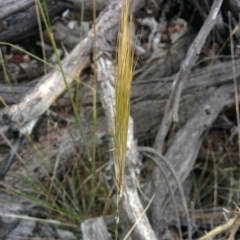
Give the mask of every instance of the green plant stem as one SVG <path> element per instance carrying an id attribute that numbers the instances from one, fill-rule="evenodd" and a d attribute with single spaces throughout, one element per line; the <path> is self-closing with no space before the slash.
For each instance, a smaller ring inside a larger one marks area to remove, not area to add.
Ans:
<path id="1" fill-rule="evenodd" d="M 91 180 L 92 188 L 92 198 L 91 202 L 94 215 L 95 213 L 95 201 L 96 189 L 95 185 L 96 181 L 96 142 L 97 122 L 97 98 L 96 94 L 97 84 L 97 77 L 96 73 L 97 69 L 96 58 L 97 53 L 96 50 L 97 50 L 96 43 L 96 38 L 97 34 L 96 27 L 96 0 L 92 0 L 93 2 L 93 40 L 94 38 L 93 45 L 93 63 L 94 67 L 93 76 L 93 118 L 92 147 L 92 182 Z"/>
<path id="2" fill-rule="evenodd" d="M 121 208 L 120 210 L 121 206 L 121 201 L 122 197 L 121 188 L 119 185 L 118 189 L 117 198 L 117 202 L 116 215 L 115 230 L 115 240 L 118 240 L 119 231 L 118 233 L 119 224 L 120 220 L 119 221 L 120 217 L 119 219 Z"/>
<path id="3" fill-rule="evenodd" d="M 63 69 L 59 55 L 57 51 L 57 48 L 53 35 L 49 26 L 45 15 L 40 2 L 38 0 L 38 6 L 42 17 L 48 33 L 50 40 L 51 43 L 54 50 L 54 52 L 56 56 L 58 65 L 59 65 L 60 71 L 62 74 L 63 78 L 66 88 L 71 104 L 73 111 L 78 127 L 80 131 L 81 136 L 82 136 L 86 151 L 90 159 L 90 155 L 91 157 L 89 150 L 87 146 L 86 141 L 82 127 L 81 122 L 79 118 L 78 112 L 75 104 L 68 84 L 67 83 L 66 76 Z"/>

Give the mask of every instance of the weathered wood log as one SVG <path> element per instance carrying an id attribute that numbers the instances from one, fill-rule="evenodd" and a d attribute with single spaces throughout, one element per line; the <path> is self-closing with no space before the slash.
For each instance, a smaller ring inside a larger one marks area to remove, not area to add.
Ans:
<path id="1" fill-rule="evenodd" d="M 175 77 L 172 90 L 164 111 L 164 115 L 155 140 L 154 147 L 159 153 L 163 153 L 164 143 L 167 135 L 172 124 L 179 121 L 178 115 L 180 100 L 185 79 L 197 60 L 199 54 L 202 50 L 207 38 L 217 21 L 217 17 L 222 5 L 223 0 L 214 0 L 212 4 L 211 9 L 208 16 L 194 40 L 189 48 L 185 58 L 184 59 L 178 72 Z M 216 119 L 222 108 L 220 108 L 220 111 L 214 112 L 217 115 L 211 114 L 214 118 L 210 120 L 208 115 L 204 120 L 204 112 L 201 116 L 199 109 L 199 113 L 195 113 L 197 119 L 188 119 L 182 138 L 186 136 L 193 139 L 186 144 L 187 139 L 178 140 L 182 143 L 184 143 L 185 147 L 182 154 L 174 155 L 171 147 L 169 150 L 172 155 L 171 157 L 178 158 L 177 161 L 180 164 L 174 169 L 178 171 L 176 174 L 180 182 L 184 181 L 190 172 L 195 162 L 196 157 L 202 142 L 202 137 L 205 130 L 206 121 L 208 120 L 212 123 Z M 160 209 L 163 207 L 163 202 L 159 205 L 159 199 L 164 197 L 162 190 L 158 186 L 165 180 L 159 168 L 155 168 L 152 177 L 152 181 L 155 186 L 157 198 L 153 202 L 151 209 L 153 227 L 159 238 L 162 233 L 160 231 L 164 229 L 164 225 L 161 225 L 161 215 L 158 214 Z M 210 108 L 214 108 L 214 103 L 209 99 Z M 189 127 L 188 123 L 195 121 L 195 125 Z M 207 102 L 204 102 L 204 105 L 198 108 L 204 108 L 207 106 Z M 178 153 L 182 146 L 179 144 L 177 148 Z M 202 121 L 198 123 L 199 117 L 202 117 Z M 166 155 L 168 162 L 170 157 Z M 190 150 L 194 147 L 195 152 Z M 182 171 L 179 170 L 180 166 L 182 167 Z M 174 184 L 175 178 L 173 182 L 169 185 Z M 213 101 L 217 101 L 215 97 Z M 190 146 L 189 150 L 186 146 Z M 191 235 L 187 237 L 191 239 Z M 184 152 L 186 149 L 188 152 Z M 173 163 L 169 165 L 173 166 Z M 178 145 L 175 143 L 171 143 L 173 144 Z"/>
<path id="2" fill-rule="evenodd" d="M 180 130 L 168 152 L 171 156 L 168 158 L 173 166 L 177 165 L 176 169 L 182 169 L 181 171 L 177 171 L 180 177 L 186 176 L 187 172 L 190 170 L 188 166 L 193 164 L 204 133 L 210 128 L 212 123 L 218 114 L 225 105 L 233 104 L 234 100 L 231 75 L 231 70 L 228 68 L 222 68 L 225 63 L 220 63 L 203 70 L 198 70 L 192 73 L 192 78 L 187 79 L 187 84 L 189 84 L 189 90 L 191 90 L 195 84 L 200 83 L 200 87 L 202 84 L 202 78 L 201 71 L 208 71 L 210 76 L 216 76 L 209 78 L 209 84 L 207 78 L 204 78 L 205 86 L 210 86 L 205 88 L 204 89 L 204 94 L 200 94 L 199 99 L 202 99 L 200 103 L 197 99 L 195 107 L 190 107 L 193 114 L 193 119 L 188 122 L 183 130 Z M 62 129 L 56 130 L 50 135 L 52 144 L 50 147 L 47 140 L 49 136 L 45 136 L 40 140 L 42 141 L 36 145 L 42 153 L 48 163 L 48 171 L 46 171 L 45 165 L 41 158 L 31 146 L 31 144 L 26 144 L 22 147 L 22 151 L 21 155 L 22 159 L 20 162 L 16 162 L 13 167 L 20 175 L 27 176 L 34 181 L 40 180 L 44 184 L 48 184 L 49 180 L 48 174 L 54 169 L 56 156 L 60 156 L 59 160 L 61 168 L 56 171 L 59 176 L 64 172 L 64 166 L 71 164 L 68 159 L 72 159 L 75 154 L 75 147 L 78 147 L 79 153 L 84 152 L 83 143 L 74 123 Z M 98 136 L 99 134 L 98 143 L 101 144 L 107 135 L 107 130 L 104 117 L 99 117 L 98 124 Z M 4 182 L 16 189 L 23 189 L 22 183 L 18 181 L 14 176 L 16 176 L 14 172 L 10 172 Z M 83 128 L 87 137 L 91 135 L 91 123 L 88 118 L 87 120 L 83 121 Z M 224 76 L 217 71 L 220 69 L 227 69 L 230 71 Z M 183 101 L 180 107 L 180 111 L 188 105 L 187 101 Z M 207 106 L 205 107 L 201 107 L 201 102 Z M 186 95 L 188 99 L 191 99 L 191 95 Z M 147 118 L 145 126 L 150 122 Z M 186 162 L 188 163 L 187 167 L 182 164 Z M 239 70 L 239 60 L 236 65 Z M 32 156 L 32 160 L 28 159 L 28 156 Z M 223 85 L 223 87 L 218 88 L 218 85 Z M 179 144 L 184 145 L 184 147 L 179 147 Z M 164 183 L 163 185 L 164 191 L 166 191 Z M 84 120 L 83 114 L 80 119 Z M 61 145 L 61 152 L 58 151 Z M 170 176 L 169 178 L 170 183 L 172 178 Z M 217 82 L 219 78 L 221 82 Z M 170 88 L 171 84 L 169 84 L 169 92 Z M 222 101 L 222 97 L 224 97 L 224 101 Z M 214 103 L 218 100 L 218 104 Z M 184 158 L 184 162 L 180 161 Z M 199 108 L 196 107 L 199 103 Z M 211 98 L 213 99 L 211 104 Z M 140 131 L 144 133 L 142 129 Z M 175 185 L 171 183 L 173 187 Z M 213 71 L 210 70 L 212 67 Z"/>
<path id="3" fill-rule="evenodd" d="M 0 238 L 3 239 L 13 240 L 14 239 L 23 239 L 27 237 L 35 237 L 55 239 L 63 239 L 76 240 L 77 238 L 72 232 L 65 230 L 59 228 L 60 222 L 53 219 L 46 220 L 44 224 L 36 220 L 39 216 L 39 212 L 35 210 L 39 209 L 39 206 L 30 201 L 28 201 L 22 197 L 10 194 L 4 191 L 1 183 L 1 187 L 0 198 L 1 198 L 0 205 L 1 210 L 0 217 Z M 43 216 L 45 210 L 41 209 Z"/>
<path id="4" fill-rule="evenodd" d="M 27 37 L 33 33 L 38 29 L 38 17 L 36 13 L 36 8 L 34 0 L 23 0 L 19 1 L 13 0 L 9 0 L 1 3 L 0 8 L 1 9 L 0 14 L 0 42 L 15 42 L 19 40 L 23 39 Z M 49 18 L 52 19 L 56 15 L 62 12 L 66 8 L 60 7 L 62 6 L 57 5 L 57 1 L 47 1 L 45 2 L 47 3 Z"/>
<path id="5" fill-rule="evenodd" d="M 36 12 L 36 0 L 8 0 L 0 2 L 0 42 L 12 42 L 14 43 L 25 38 L 34 33 L 38 33 L 38 20 Z M 84 10 L 83 20 L 92 20 L 93 16 L 93 4 L 92 0 L 70 0 L 66 1 L 60 0 L 47 0 L 46 3 L 48 10 L 48 16 L 51 21 L 55 16 L 60 14 L 68 8 L 77 12 L 80 13 L 83 6 Z M 109 4 L 113 2 L 109 0 L 96 0 L 96 7 L 97 15 Z M 141 8 L 145 4 L 144 0 L 136 0 L 136 9 Z"/>
<path id="6" fill-rule="evenodd" d="M 83 238 L 83 240 L 96 240 L 94 239 L 103 240 L 110 240 L 112 239 L 110 234 L 108 233 L 103 217 L 99 217 L 97 218 L 89 219 L 84 221 L 81 225 L 81 229 Z"/>
<path id="7" fill-rule="evenodd" d="M 182 180 L 188 175 L 196 159 L 197 153 L 203 137 L 225 105 L 234 102 L 232 83 L 232 62 L 226 62 L 217 64 L 201 70 L 195 70 L 189 76 L 183 89 L 183 93 L 180 104 L 181 115 L 178 127 L 179 131 L 174 136 L 167 151 L 166 156 L 171 164 L 176 170 L 178 178 Z M 158 127 L 163 115 L 165 105 L 171 91 L 173 77 L 167 78 L 162 77 L 172 74 L 172 70 L 177 70 L 194 35 L 187 35 L 188 42 L 180 40 L 175 46 L 167 50 L 167 54 L 156 60 L 150 61 L 136 74 L 133 84 L 132 103 L 132 115 L 135 122 L 135 136 L 141 141 L 152 137 L 148 132 L 155 132 L 154 128 Z M 67 165 L 71 164 L 71 160 L 76 154 L 76 148 L 79 154 L 85 154 L 83 139 L 74 123 L 74 118 L 70 117 L 66 128 L 57 129 L 41 140 L 37 145 L 48 163 L 47 170 L 44 163 L 30 143 L 25 143 L 17 157 L 21 161 L 14 164 L 13 169 L 20 175 L 27 176 L 34 182 L 41 180 L 44 185 L 48 185 L 52 180 L 49 176 L 54 170 L 57 176 L 61 176 Z M 50 107 L 66 88 L 62 83 L 62 77 L 58 70 L 55 70 L 48 75 L 42 78 L 39 84 L 32 88 L 25 87 L 24 91 L 30 90 L 18 104 L 5 95 L 5 99 L 9 98 L 9 103 L 16 104 L 10 108 L 10 114 L 7 110 L 1 111 L 1 130 L 5 132 L 9 125 L 9 119 L 18 122 L 24 118 L 26 122 L 38 117 Z M 107 55 L 113 52 L 114 41 L 116 36 L 116 22 L 110 23 L 109 19 L 116 16 L 111 15 L 118 7 L 116 2 L 103 11 L 98 20 L 98 26 L 101 33 L 107 33 L 97 37 L 100 50 Z M 92 49 L 92 32 L 84 39 L 63 62 L 65 72 L 70 73 L 74 72 L 77 78 L 80 72 L 78 60 L 86 59 L 85 65 L 80 66 L 83 69 L 90 65 L 90 56 Z M 84 133 L 89 136 L 87 146 L 91 146 L 91 119 L 86 116 L 85 112 L 93 110 L 88 106 L 92 101 L 91 92 L 85 87 L 82 91 L 83 106 L 80 116 L 83 123 Z M 97 144 L 106 149 L 105 141 L 108 137 L 108 130 L 105 123 L 107 119 L 99 114 Z M 6 178 L 2 185 L 10 186 L 16 189 L 23 189 L 22 183 L 17 181 L 15 173 L 11 172 Z M 160 215 L 168 194 L 164 184 L 159 186 L 163 196 L 158 202 Z M 238 59 L 235 65 L 238 82 L 240 77 L 239 72 L 240 61 Z M 57 155 L 60 163 L 59 168 L 54 169 Z M 74 81 L 67 75 L 67 83 L 70 84 Z M 29 99 L 34 99 L 34 104 L 29 107 Z M 170 177 L 170 184 L 175 189 L 175 184 Z M 156 232 L 162 227 L 155 226 Z M 54 86 L 60 87 L 54 92 Z M 46 140 L 51 137 L 51 144 Z M 19 127 L 14 124 L 13 129 Z M 154 224 L 155 217 L 151 220 Z M 48 88 L 43 87 L 48 84 Z M 74 2 L 69 0 L 68 3 Z M 143 2 L 139 0 L 137 3 Z M 20 89 L 19 94 L 22 94 Z"/>
<path id="8" fill-rule="evenodd" d="M 136 136 L 139 140 L 147 139 L 147 133 L 157 126 L 161 120 L 166 102 L 170 94 L 173 77 L 157 78 L 155 74 L 154 76 L 146 79 L 139 79 L 137 76 L 133 82 L 131 102 L 132 102 L 131 113 L 134 117 L 135 123 L 135 132 Z M 226 62 L 220 62 L 211 66 L 206 67 L 202 69 L 197 69 L 188 75 L 183 91 L 183 98 L 185 102 L 192 99 L 193 101 L 202 95 L 202 91 L 206 91 L 212 87 L 216 87 L 221 84 L 231 84 L 232 78 L 232 64 L 231 60 Z M 22 97 L 32 90 L 33 86 L 19 85 L 8 86 L 3 84 L 0 87 L 0 94 L 7 103 L 10 104 L 18 102 Z M 91 105 L 92 99 L 92 93 L 90 89 L 85 86 L 81 91 L 81 100 L 83 107 Z M 180 124 L 184 123 L 194 110 L 193 108 L 187 108 L 187 103 L 181 102 L 186 105 L 184 108 L 189 109 L 182 115 L 181 113 Z M 60 106 L 71 106 L 67 96 L 66 95 L 59 99 L 57 105 Z M 235 65 L 236 69 L 240 69 L 240 60 L 236 60 Z M 90 79 L 85 83 L 91 84 L 92 80 Z M 238 79 L 240 72 L 236 71 Z"/>

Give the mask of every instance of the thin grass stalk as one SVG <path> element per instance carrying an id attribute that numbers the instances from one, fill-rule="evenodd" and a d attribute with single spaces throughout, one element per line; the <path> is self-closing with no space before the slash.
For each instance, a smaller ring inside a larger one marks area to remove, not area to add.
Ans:
<path id="1" fill-rule="evenodd" d="M 71 93 L 69 85 L 67 84 L 66 75 L 63 69 L 63 68 L 57 49 L 56 43 L 53 36 L 51 28 L 51 24 L 48 24 L 48 20 L 45 14 L 44 10 L 41 5 L 40 0 L 37 0 L 38 5 L 40 13 L 47 31 L 50 41 L 57 59 L 57 63 L 59 67 L 59 69 L 62 74 L 63 80 L 66 86 L 66 90 L 69 97 L 70 101 L 73 111 L 76 121 L 78 127 L 81 135 L 83 139 L 84 147 L 85 145 L 86 152 L 89 158 L 90 159 L 91 159 L 91 155 L 87 145 L 86 142 L 85 136 L 83 131 L 81 123 L 77 110 L 76 106 L 74 102 L 73 97 Z"/>
<path id="2" fill-rule="evenodd" d="M 96 47 L 97 42 L 97 38 L 96 19 L 96 0 L 92 0 L 93 6 L 93 63 L 95 71 L 93 73 L 93 120 L 92 139 L 92 177 L 91 181 L 92 189 L 92 197 L 91 202 L 92 210 L 93 214 L 95 214 L 96 208 L 95 204 L 96 186 L 96 142 L 97 122 L 97 76 L 96 72 L 97 68 L 96 58 L 97 52 L 97 45 Z"/>
<path id="3" fill-rule="evenodd" d="M 128 124 L 130 113 L 130 98 L 131 84 L 133 76 L 133 52 L 131 47 L 132 31 L 132 17 L 129 18 L 130 12 L 130 4 L 128 0 L 122 0 L 122 9 L 120 27 L 118 39 L 118 53 L 116 69 L 115 78 L 115 95 L 116 99 L 115 114 L 115 133 L 114 137 L 115 153 L 115 160 L 114 164 L 115 172 L 115 176 L 117 188 L 117 203 L 116 216 L 115 239 L 118 240 L 118 231 L 120 208 L 123 189 L 124 183 L 124 177 L 125 161 L 127 145 L 128 128 Z"/>
<path id="4" fill-rule="evenodd" d="M 82 24 L 83 26 L 84 16 L 84 3 L 85 1 L 83 0 L 81 4 L 80 11 L 80 18 L 79 20 L 81 25 L 81 29 L 79 35 L 79 39 L 82 39 L 83 35 L 83 28 Z M 79 109 L 79 94 L 81 86 L 81 82 L 77 81 L 76 80 L 75 100 L 76 108 Z M 94 8 L 93 6 L 93 10 L 94 12 Z"/>
<path id="5" fill-rule="evenodd" d="M 232 62 L 232 68 L 233 76 L 234 86 L 235 102 L 236 114 L 237 118 L 238 134 L 238 146 L 239 160 L 240 158 L 240 132 L 239 128 L 240 124 L 239 117 L 239 109 L 238 100 L 239 98 L 238 93 L 238 89 L 236 77 L 235 61 L 234 56 L 234 50 L 233 35 L 231 33 L 233 32 L 231 18 L 230 12 L 228 12 L 229 29 L 230 45 L 231 54 Z"/>
<path id="6" fill-rule="evenodd" d="M 42 51 L 43 58 L 46 63 L 47 60 L 46 51 L 44 42 L 43 31 L 41 21 L 40 13 L 38 7 L 37 0 L 35 0 L 36 12 L 38 22 L 39 34 L 41 43 Z M 47 66 L 44 62 L 44 73 L 47 74 Z M 45 3 L 44 4 L 45 6 Z"/>

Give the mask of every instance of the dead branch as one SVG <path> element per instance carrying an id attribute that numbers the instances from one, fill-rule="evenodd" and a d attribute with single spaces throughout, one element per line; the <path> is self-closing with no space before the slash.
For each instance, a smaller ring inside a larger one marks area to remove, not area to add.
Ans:
<path id="1" fill-rule="evenodd" d="M 13 0 L 9 0 L 1 3 L 0 18 L 1 22 L 0 27 L 0 42 L 15 42 L 22 39 L 27 37 L 36 31 L 38 26 L 38 21 L 36 11 L 35 0 L 23 0 L 19 1 Z M 47 0 L 46 3 L 48 7 L 48 13 L 51 20 L 56 14 L 63 12 L 64 8 L 58 5 L 57 5 L 56 1 L 51 1 Z"/>
<path id="2" fill-rule="evenodd" d="M 97 217 L 99 218 L 89 219 L 85 220 L 81 225 L 81 228 L 83 236 L 83 240 L 93 240 L 97 239 L 102 240 L 110 240 L 112 239 L 110 234 L 108 233 L 103 217 Z"/>
<path id="3" fill-rule="evenodd" d="M 229 86 L 225 85 L 218 88 L 212 88 L 206 96 L 202 99 L 201 104 L 197 107 L 193 116 L 189 119 L 184 127 L 177 133 L 172 142 L 170 147 L 165 155 L 169 162 L 175 170 L 180 182 L 183 182 L 191 171 L 194 164 L 200 147 L 203 140 L 204 135 L 210 128 L 213 122 L 217 117 L 222 110 L 226 103 L 233 99 L 233 89 L 231 85 Z M 164 182 L 164 179 L 159 175 L 154 175 L 153 182 L 158 190 L 157 195 L 158 200 L 157 203 L 153 203 L 151 211 L 160 211 L 165 208 L 163 207 L 167 200 L 168 196 Z M 155 231 L 161 231 L 159 228 L 161 221 L 161 213 L 153 216 L 154 221 L 153 223 Z M 176 186 L 171 178 L 169 177 L 170 184 L 175 190 Z"/>
<path id="4" fill-rule="evenodd" d="M 63 73 L 58 69 L 51 72 L 43 77 L 40 81 L 28 95 L 22 99 L 20 103 L 13 105 L 10 109 L 6 110 L 2 110 L 0 113 L 0 123 L 1 121 L 0 130 L 1 132 L 5 132 L 11 129 L 18 129 L 18 127 L 22 128 L 22 124 L 24 125 L 30 122 L 31 120 L 36 119 L 50 107 L 55 101 L 63 92 L 66 88 L 69 85 L 73 82 L 74 78 L 78 78 L 80 73 L 89 63 L 89 54 L 91 47 L 91 38 L 87 38 L 80 43 L 62 63 Z M 63 78 L 66 78 L 64 83 Z"/>
<path id="5" fill-rule="evenodd" d="M 132 226 L 139 218 L 144 210 L 138 195 L 137 188 L 137 181 L 135 173 L 135 167 L 137 163 L 138 156 L 138 152 L 136 148 L 136 143 L 134 142 L 133 129 L 133 122 L 130 118 L 129 125 L 126 160 L 125 181 L 124 185 L 123 198 L 122 203 L 125 214 L 128 216 L 128 220 Z M 113 72 L 114 66 L 112 62 L 102 57 L 98 61 L 98 80 L 100 84 L 100 88 L 102 92 L 101 97 L 102 105 L 105 111 L 107 121 L 108 131 L 110 135 L 110 150 L 114 147 L 113 143 L 114 127 L 114 115 L 115 97 L 113 83 L 114 77 Z M 156 239 L 154 232 L 152 230 L 146 215 L 144 215 L 136 227 L 133 232 L 134 239 Z M 113 159 L 110 160 L 113 161 Z"/>
<path id="6" fill-rule="evenodd" d="M 142 68 L 137 70 L 133 84 L 132 101 L 132 115 L 135 122 L 134 127 L 136 137 L 141 141 L 159 123 L 163 116 L 165 105 L 170 94 L 172 83 L 175 87 L 167 104 L 173 117 L 179 106 L 183 116 L 179 122 L 179 127 L 183 126 L 174 137 L 166 154 L 169 163 L 174 169 L 181 183 L 188 176 L 194 164 L 205 133 L 210 129 L 212 124 L 224 107 L 234 102 L 232 86 L 232 62 L 218 63 L 209 67 L 189 73 L 195 62 L 207 36 L 215 22 L 211 22 L 203 38 L 195 38 L 201 42 L 191 47 L 179 73 L 174 78 L 175 86 L 173 82 L 173 77 L 163 78 L 177 70 L 194 35 L 187 32 L 186 39 L 182 39 L 166 51 L 165 55 L 157 59 L 150 58 Z M 53 180 L 48 176 L 53 171 L 57 171 L 56 175 L 61 175 L 66 165 L 71 163 L 70 159 L 78 154 L 84 153 L 83 141 L 71 117 L 66 128 L 58 129 L 49 135 L 52 143 L 47 142 L 47 137 L 43 136 L 43 141 L 37 145 L 49 164 L 48 170 L 30 144 L 25 142 L 21 150 L 20 161 L 15 163 L 14 168 L 20 175 L 28 176 L 34 182 L 41 180 L 46 185 Z M 0 95 L 10 103 L 14 103 L 13 107 L 0 111 L 0 131 L 5 133 L 9 130 L 17 130 L 34 120 L 47 110 L 65 90 L 66 86 L 63 81 L 63 76 L 58 67 L 46 76 L 42 77 L 40 81 L 35 87 L 31 88 L 24 86 L 22 91 L 17 85 L 16 90 L 18 99 L 24 97 L 18 104 L 12 97 L 12 87 L 5 87 L 0 89 Z M 97 133 L 101 136 L 97 140 L 97 144 L 101 145 L 110 136 L 110 142 L 113 135 L 113 112 L 109 103 L 113 104 L 114 97 L 112 93 L 113 71 L 113 56 L 117 32 L 118 21 L 119 1 L 113 2 L 111 1 L 106 9 L 100 13 L 97 23 L 97 52 L 98 78 L 101 89 L 101 98 L 106 117 L 99 116 Z M 143 212 L 143 208 L 137 192 L 137 178 L 135 172 L 137 166 L 138 154 L 133 132 L 133 121 L 130 121 L 126 173 L 126 186 L 124 192 L 123 206 L 128 220 L 128 225 L 134 225 Z M 63 62 L 63 70 L 66 74 L 67 86 L 70 86 L 83 70 L 90 65 L 93 41 L 93 30 L 84 38 Z M 162 229 L 164 217 L 161 213 L 168 199 L 169 195 L 163 176 L 155 174 L 152 184 L 153 188 L 158 189 L 151 212 L 153 213 L 151 219 L 157 236 Z M 132 236 L 137 239 L 157 239 L 145 214 L 136 227 Z M 82 91 L 83 105 L 80 115 L 86 136 L 90 136 L 91 121 L 85 118 L 84 113 L 89 109 L 89 105 L 92 101 L 92 95 L 90 90 L 85 87 Z M 10 186 L 20 190 L 23 186 L 10 173 L 2 184 L 6 187 Z M 166 126 L 163 119 L 161 137 L 162 144 L 154 144 L 162 148 L 163 142 L 168 131 L 170 123 L 165 121 Z M 82 1 L 67 0 L 64 4 L 80 7 Z M 236 60 L 235 65 L 238 82 L 239 80 L 240 60 Z M 135 0 L 136 10 L 144 6 L 145 1 Z M 194 96 L 195 100 L 192 104 L 191 109 L 185 110 L 189 99 Z M 97 7 L 100 12 L 106 1 L 98 0 Z M 173 179 L 169 177 L 169 183 L 174 191 L 176 187 Z M 59 168 L 54 170 L 56 156 L 59 156 Z M 84 5 L 91 9 L 91 0 Z M 31 1 L 22 1 L 22 3 L 30 5 Z M 214 1 L 219 4 L 217 8 L 221 5 L 221 1 Z M 165 168 L 167 176 L 171 175 Z M 144 56 L 148 51 L 142 51 Z M 153 107 L 153 102 L 159 107 Z M 176 108 L 170 105 L 174 102 Z M 106 120 L 109 124 L 106 129 Z M 136 49 L 142 50 L 136 45 Z M 78 42 L 75 38 L 73 42 Z M 198 91 L 199 87 L 203 91 Z M 88 144 L 91 145 L 91 139 Z M 180 96 L 182 92 L 181 102 Z"/>
<path id="7" fill-rule="evenodd" d="M 188 74 L 198 58 L 199 55 L 208 35 L 214 26 L 216 22 L 217 16 L 221 6 L 223 0 L 215 0 L 212 5 L 211 10 L 207 18 L 198 34 L 193 42 L 189 48 L 186 56 L 184 60 L 181 65 L 180 69 L 174 80 L 173 85 L 173 89 L 166 106 L 164 116 L 156 137 L 155 141 L 154 148 L 161 152 L 162 150 L 164 141 L 172 122 L 178 122 L 178 111 L 180 102 L 180 98 L 182 91 L 184 81 L 187 75 Z M 154 174 L 160 174 L 159 173 Z"/>
<path id="8" fill-rule="evenodd" d="M 133 125 L 133 120 L 130 118 L 129 124 L 127 145 L 126 162 L 125 179 L 122 202 L 123 207 L 124 211 L 131 226 L 136 222 L 138 222 L 137 226 L 133 229 L 133 234 L 134 239 L 144 240 L 145 239 L 156 239 L 155 233 L 153 231 L 146 215 L 140 216 L 144 210 L 139 197 L 137 189 L 137 180 L 135 172 L 135 167 L 137 163 L 138 157 L 138 153 L 136 144 L 134 140 Z M 97 61 L 97 76 L 100 87 L 101 93 L 101 99 L 102 105 L 106 115 L 108 130 L 110 137 L 109 141 L 110 149 L 114 148 L 113 140 L 114 132 L 115 132 L 114 121 L 115 92 L 113 87 L 114 81 L 114 66 L 113 61 L 111 58 L 111 54 L 114 50 L 113 46 L 115 46 L 116 38 L 108 38 L 104 37 L 109 41 L 103 43 L 101 41 L 97 41 L 98 56 Z M 120 20 L 121 5 L 119 4 L 115 10 L 114 19 L 110 20 L 117 25 Z M 102 40 L 103 34 L 106 32 L 98 31 L 98 37 Z M 110 161 L 113 161 L 112 156 Z M 139 222 L 139 217 L 141 219 Z"/>

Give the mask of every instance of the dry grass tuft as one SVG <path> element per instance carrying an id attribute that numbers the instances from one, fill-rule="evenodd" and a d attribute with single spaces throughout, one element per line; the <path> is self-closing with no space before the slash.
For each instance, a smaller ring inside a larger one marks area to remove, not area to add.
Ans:
<path id="1" fill-rule="evenodd" d="M 114 138 L 115 150 L 115 161 L 114 165 L 115 169 L 115 174 L 116 182 L 118 190 L 118 194 L 116 224 L 116 228 L 115 239 L 117 239 L 118 235 L 117 229 L 118 227 L 120 207 L 120 203 L 122 195 L 124 181 L 124 177 L 125 161 L 127 145 L 128 131 L 128 125 L 130 113 L 130 98 L 131 86 L 133 75 L 133 52 L 131 47 L 132 31 L 132 19 L 133 18 L 129 17 L 130 13 L 130 4 L 128 0 L 122 0 L 122 13 L 118 41 L 118 55 L 116 68 L 115 81 L 115 93 L 116 97 L 115 116 L 115 134 Z"/>
<path id="2" fill-rule="evenodd" d="M 129 22 L 129 3 L 127 0 L 123 0 L 122 14 L 119 34 L 118 45 L 118 55 L 116 71 L 115 82 L 116 105 L 115 120 L 115 134 L 114 138 L 115 148 L 115 176 L 118 188 L 121 189 L 123 184 L 124 172 L 125 160 L 127 144 L 128 126 L 129 117 L 130 113 L 130 97 L 131 85 L 133 74 L 133 52 L 131 48 L 131 42 L 130 44 L 131 37 L 132 21 Z"/>

